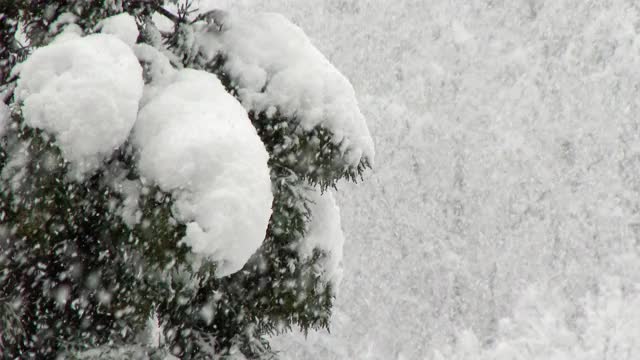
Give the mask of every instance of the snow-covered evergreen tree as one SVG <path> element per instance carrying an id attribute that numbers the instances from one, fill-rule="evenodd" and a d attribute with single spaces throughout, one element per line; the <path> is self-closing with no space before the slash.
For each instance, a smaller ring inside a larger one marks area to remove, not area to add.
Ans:
<path id="1" fill-rule="evenodd" d="M 217 10 L 196 16 L 189 2 L 179 4 L 177 13 L 168 12 L 160 0 L 69 1 L 5 1 L 0 4 L 0 188 L 0 352 L 4 357 L 53 358 L 59 355 L 83 358 L 214 358 L 265 358 L 273 356 L 265 335 L 298 327 L 307 329 L 328 328 L 332 302 L 341 277 L 342 236 L 338 209 L 329 189 L 342 179 L 356 181 L 373 160 L 373 145 L 350 83 L 317 51 L 299 28 L 277 14 L 232 14 Z M 173 31 L 160 31 L 153 20 L 156 14 L 170 19 L 175 24 Z"/>

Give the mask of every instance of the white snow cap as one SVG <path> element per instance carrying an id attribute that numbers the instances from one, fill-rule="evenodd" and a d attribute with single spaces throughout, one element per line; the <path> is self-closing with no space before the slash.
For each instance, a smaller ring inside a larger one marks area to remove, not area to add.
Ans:
<path id="1" fill-rule="evenodd" d="M 340 212 L 333 195 L 330 191 L 326 191 L 322 194 L 316 190 L 310 194 L 309 198 L 312 202 L 310 206 L 311 220 L 307 226 L 307 232 L 305 237 L 301 242 L 298 249 L 300 255 L 304 258 L 312 257 L 314 249 L 323 250 L 326 255 L 321 264 L 322 272 L 321 276 L 323 280 L 331 284 L 336 292 L 343 276 L 342 261 L 343 253 L 344 235 L 342 231 L 340 217 Z"/>
<path id="2" fill-rule="evenodd" d="M 96 34 L 83 37 L 73 34 L 66 37 L 64 41 L 55 41 L 49 45 L 35 50 L 22 66 L 15 94 L 18 100 L 23 102 L 22 110 L 26 124 L 54 135 L 65 159 L 71 163 L 74 176 L 79 177 L 99 167 L 102 160 L 110 154 L 126 140 L 135 122 L 143 87 L 142 70 L 132 50 L 114 35 Z"/>
<path id="3" fill-rule="evenodd" d="M 242 106 L 227 92 L 215 75 L 202 71 L 187 69 L 174 72 L 166 86 L 154 89 L 153 95 L 141 110 L 134 131 L 134 142 L 139 150 L 139 168 L 143 177 L 154 182 L 163 190 L 173 194 L 175 202 L 173 212 L 177 219 L 187 224 L 187 232 L 183 242 L 191 248 L 192 252 L 217 263 L 217 276 L 224 276 L 238 271 L 263 242 L 271 213 L 272 195 L 268 164 L 268 154 Z"/>
<path id="4" fill-rule="evenodd" d="M 133 46 L 136 42 L 139 35 L 139 31 L 134 17 L 126 13 L 122 13 L 117 15 L 106 18 L 100 21 L 97 26 L 101 33 L 106 34 L 111 34 L 117 37 L 128 45 Z"/>
<path id="5" fill-rule="evenodd" d="M 210 13 L 209 24 L 200 24 L 203 28 L 199 33 L 199 42 L 205 54 L 211 59 L 220 54 L 226 57 L 225 69 L 238 89 L 238 94 L 245 108 L 250 111 L 263 112 L 275 106 L 283 116 L 298 119 L 305 130 L 309 130 L 321 124 L 334 134 L 334 142 L 341 145 L 345 158 L 350 165 L 357 165 L 364 157 L 372 165 L 374 158 L 374 146 L 365 120 L 359 109 L 354 90 L 350 83 L 313 45 L 301 29 L 279 14 L 271 13 L 243 16 L 228 14 L 218 10 Z"/>

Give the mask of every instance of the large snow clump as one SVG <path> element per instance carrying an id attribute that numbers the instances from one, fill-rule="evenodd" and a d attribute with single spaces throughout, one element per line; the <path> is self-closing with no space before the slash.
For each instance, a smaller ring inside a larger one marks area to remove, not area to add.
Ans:
<path id="1" fill-rule="evenodd" d="M 73 34 L 66 34 L 63 38 L 37 50 L 22 64 L 16 92 L 16 99 L 23 102 L 22 109 L 26 125 L 44 130 L 54 136 L 64 158 L 71 163 L 73 174 L 78 177 L 98 168 L 102 160 L 109 155 L 126 140 L 136 120 L 138 105 L 143 89 L 142 69 L 131 49 L 117 37 L 109 34 L 96 34 L 83 37 Z"/>
<path id="2" fill-rule="evenodd" d="M 183 241 L 195 254 L 217 262 L 216 276 L 224 276 L 239 270 L 262 243 L 271 213 L 272 195 L 268 164 L 268 154 L 250 121 L 244 108 L 228 93 L 215 75 L 202 71 L 186 69 L 180 71 L 165 73 L 167 77 L 158 79 L 148 86 L 149 96 L 145 95 L 146 103 L 141 110 L 134 131 L 134 142 L 139 151 L 139 166 L 142 176 L 174 195 L 174 214 L 178 220 L 187 224 L 187 233 Z M 137 53 L 153 61 L 153 51 L 149 48 L 138 48 Z M 156 53 L 156 63 L 161 63 L 162 54 Z"/>

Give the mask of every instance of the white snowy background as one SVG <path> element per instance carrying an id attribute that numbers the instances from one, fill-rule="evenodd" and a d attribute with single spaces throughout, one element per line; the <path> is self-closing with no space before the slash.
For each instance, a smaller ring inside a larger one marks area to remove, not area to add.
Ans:
<path id="1" fill-rule="evenodd" d="M 317 47 L 352 81 L 376 144 L 376 166 L 360 185 L 342 184 L 338 196 L 345 236 L 344 273 L 330 334 L 288 335 L 276 339 L 276 346 L 289 359 L 640 359 L 640 259 L 637 255 L 640 232 L 640 135 L 638 116 L 640 109 L 640 5 L 634 1 L 539 0 L 427 1 L 271 0 L 221 3 L 233 6 L 280 12 L 302 27 Z"/>
<path id="2" fill-rule="evenodd" d="M 302 28 L 322 53 L 352 81 L 376 146 L 376 165 L 360 185 L 343 184 L 337 193 L 345 236 L 343 278 L 330 332 L 286 335 L 273 340 L 285 359 L 616 359 L 640 359 L 640 111 L 640 3 L 630 0 L 316 0 L 201 1 L 201 9 L 218 7 L 280 12 Z"/>

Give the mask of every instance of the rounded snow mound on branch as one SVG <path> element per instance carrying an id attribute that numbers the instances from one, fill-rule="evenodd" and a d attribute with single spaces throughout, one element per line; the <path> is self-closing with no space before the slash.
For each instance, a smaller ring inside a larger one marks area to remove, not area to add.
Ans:
<path id="1" fill-rule="evenodd" d="M 122 13 L 106 18 L 99 22 L 97 28 L 104 34 L 111 34 L 117 37 L 130 46 L 133 46 L 136 42 L 139 35 L 139 31 L 134 17 L 126 13 Z"/>
<path id="2" fill-rule="evenodd" d="M 333 286 L 334 291 L 337 290 L 342 278 L 343 272 L 342 266 L 344 235 L 341 227 L 340 212 L 333 195 L 331 191 L 327 191 L 322 194 L 316 190 L 309 194 L 310 203 L 309 210 L 312 218 L 307 226 L 305 238 L 299 244 L 298 251 L 302 258 L 309 258 L 313 256 L 313 251 L 317 249 L 323 252 L 323 257 L 320 263 L 322 271 L 320 275 L 323 280 Z"/>
<path id="3" fill-rule="evenodd" d="M 144 85 L 141 68 L 135 55 L 127 45 L 115 36 L 106 34 L 95 34 L 84 37 L 68 33 L 64 38 L 38 49 L 21 65 L 15 99 L 23 102 L 22 111 L 26 125 L 43 130 L 54 136 L 63 156 L 72 165 L 72 173 L 78 178 L 98 168 L 102 160 L 109 155 L 126 140 L 136 120 L 138 109 L 138 102 L 142 95 Z"/>
<path id="4" fill-rule="evenodd" d="M 374 146 L 364 117 L 360 111 L 353 86 L 313 45 L 302 30 L 280 14 L 264 13 L 244 17 L 233 14 L 220 15 L 219 10 L 213 20 L 200 24 L 202 30 L 198 32 L 201 50 L 211 61 L 221 55 L 225 60 L 223 71 L 229 75 L 241 101 L 247 110 L 269 115 L 277 112 L 286 118 L 297 119 L 305 130 L 310 130 L 317 126 L 321 126 L 333 132 L 332 141 L 340 146 L 348 165 L 356 165 L 365 160 L 372 165 L 374 158 Z"/>
<path id="5" fill-rule="evenodd" d="M 216 276 L 224 276 L 239 270 L 263 242 L 271 213 L 272 194 L 268 164 L 268 154 L 243 108 L 224 88 L 216 76 L 202 71 L 186 69 L 174 73 L 169 81 L 153 81 L 149 86 L 153 94 L 141 111 L 134 130 L 134 143 L 139 152 L 139 168 L 142 176 L 174 196 L 174 217 L 187 225 L 186 235 L 182 240 L 198 258 L 205 258 L 217 263 Z"/>

